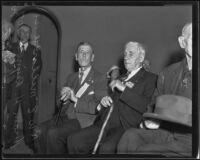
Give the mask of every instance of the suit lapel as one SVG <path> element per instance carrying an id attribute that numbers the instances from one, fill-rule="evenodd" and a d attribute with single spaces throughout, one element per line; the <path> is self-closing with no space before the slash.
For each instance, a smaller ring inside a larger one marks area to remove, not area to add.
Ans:
<path id="1" fill-rule="evenodd" d="M 17 52 L 17 54 L 21 54 L 21 51 L 19 43 L 18 42 L 16 46 Z"/>
<path id="2" fill-rule="evenodd" d="M 185 58 L 182 62 L 181 60 L 181 62 L 177 68 L 172 72 L 171 81 L 172 79 L 171 84 L 172 84 L 170 90 L 171 93 L 175 94 L 179 86 L 181 78 L 182 78 L 183 73 L 184 63 L 187 63 Z"/>
<path id="3" fill-rule="evenodd" d="M 79 83 L 79 81 L 78 72 L 74 75 L 73 82 L 74 82 L 72 86 L 72 89 L 73 87 L 75 94 L 78 90 L 80 86 Z"/>
<path id="4" fill-rule="evenodd" d="M 144 68 L 142 68 L 129 80 L 127 81 L 131 81 L 133 83 L 137 83 L 143 76 L 145 72 Z"/>

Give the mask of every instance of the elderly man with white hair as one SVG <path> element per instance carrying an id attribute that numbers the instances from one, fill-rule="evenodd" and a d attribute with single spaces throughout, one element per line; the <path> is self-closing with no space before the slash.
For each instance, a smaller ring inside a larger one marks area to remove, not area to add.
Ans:
<path id="1" fill-rule="evenodd" d="M 120 138 L 124 131 L 132 127 L 137 127 L 141 121 L 142 115 L 146 110 L 147 106 L 150 101 L 155 88 L 157 77 L 155 74 L 148 72 L 142 67 L 142 63 L 145 57 L 145 49 L 141 43 L 135 42 L 129 42 L 125 45 L 124 52 L 124 64 L 127 71 L 127 74 L 118 79 L 111 81 L 109 85 L 113 93 L 113 97 L 107 96 L 103 97 L 101 101 L 101 105 L 96 108 L 100 113 L 95 122 L 92 126 L 85 128 L 79 132 L 72 135 L 68 138 L 68 152 L 72 154 L 86 154 L 91 153 L 94 147 L 101 129 L 102 125 L 105 120 L 107 116 L 106 116 L 111 105 L 113 104 L 114 108 L 108 121 L 103 134 L 98 151 L 102 154 L 111 154 L 116 152 L 117 145 Z"/>
<path id="2" fill-rule="evenodd" d="M 147 153 L 160 154 L 164 155 L 168 157 L 188 157 L 192 156 L 192 101 L 191 103 L 192 97 L 192 23 L 187 23 L 184 27 L 182 31 L 182 35 L 178 37 L 179 44 L 185 51 L 186 58 L 179 62 L 171 65 L 163 70 L 160 74 L 158 78 L 157 87 L 155 94 L 156 98 L 154 112 L 152 113 L 146 113 L 143 115 L 145 119 L 143 124 L 144 128 L 140 129 L 132 128 L 126 131 L 123 135 L 119 142 L 118 147 L 118 153 L 122 154 L 127 153 L 125 154 L 132 153 L 133 154 L 138 153 L 142 154 Z"/>

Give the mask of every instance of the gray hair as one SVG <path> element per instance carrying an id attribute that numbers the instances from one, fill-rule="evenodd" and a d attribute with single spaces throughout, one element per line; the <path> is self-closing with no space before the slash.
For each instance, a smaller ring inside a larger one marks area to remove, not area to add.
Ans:
<path id="1" fill-rule="evenodd" d="M 126 43 L 125 47 L 126 46 L 129 44 L 133 45 L 133 46 L 137 47 L 138 52 L 144 56 L 144 58 L 146 54 L 146 50 L 143 44 L 142 43 L 130 41 L 131 42 Z"/>
<path id="2" fill-rule="evenodd" d="M 192 22 L 188 22 L 190 23 L 186 23 L 183 28 L 182 31 L 182 36 L 184 36 L 184 37 L 188 34 L 188 30 L 191 29 L 192 29 Z"/>
<path id="3" fill-rule="evenodd" d="M 91 49 L 93 54 L 94 54 L 93 48 L 91 43 L 83 41 L 81 42 L 77 45 L 77 49 L 76 49 L 78 52 L 79 47 L 84 45 L 89 46 L 90 46 Z"/>

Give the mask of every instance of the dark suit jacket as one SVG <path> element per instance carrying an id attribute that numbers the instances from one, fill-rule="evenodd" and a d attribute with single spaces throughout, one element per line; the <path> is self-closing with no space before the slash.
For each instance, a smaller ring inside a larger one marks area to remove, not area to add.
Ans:
<path id="1" fill-rule="evenodd" d="M 10 49 L 11 51 L 12 52 L 16 54 L 16 59 L 15 63 L 16 69 L 17 70 L 17 66 L 20 64 L 22 65 L 21 70 L 23 78 L 23 82 L 21 86 L 22 94 L 24 94 L 27 96 L 29 96 L 29 103 L 31 106 L 35 106 L 36 104 L 36 96 L 38 96 L 38 85 L 40 74 L 42 68 L 41 51 L 40 49 L 29 43 L 23 56 L 21 56 L 21 52 L 19 42 L 12 44 Z M 13 81 L 12 86 L 12 97 L 14 96 L 15 98 L 16 89 L 18 89 L 16 81 Z M 17 71 L 16 70 L 16 72 L 17 75 Z"/>
<path id="2" fill-rule="evenodd" d="M 146 111 L 148 103 L 150 102 L 153 93 L 156 86 L 157 77 L 155 74 L 145 71 L 143 68 L 127 82 L 131 82 L 135 85 L 131 88 L 126 87 L 124 91 L 122 93 L 116 90 L 114 94 L 113 100 L 114 102 L 114 108 L 113 113 L 112 113 L 107 125 L 108 128 L 113 128 L 122 126 L 125 129 L 132 127 L 137 127 L 139 124 L 142 118 L 143 113 Z M 107 111 L 102 111 L 100 120 L 103 121 L 105 118 L 106 113 L 107 115 Z M 98 121 L 95 122 L 98 123 Z M 109 109 L 104 109 L 107 110 Z"/>
<path id="3" fill-rule="evenodd" d="M 157 88 L 155 94 L 155 96 L 157 96 L 165 94 L 174 94 L 186 97 L 192 99 L 192 86 L 188 86 L 190 87 L 186 90 L 181 89 L 182 91 L 183 92 L 178 91 L 178 89 L 180 86 L 183 80 L 184 73 L 188 71 L 186 58 L 181 61 L 173 64 L 167 67 L 159 74 L 158 79 Z M 191 77 L 190 77 L 191 79 L 193 78 Z M 181 76 L 180 78 L 178 77 Z"/>
<path id="4" fill-rule="evenodd" d="M 105 75 L 102 74 L 92 68 L 91 69 L 89 73 L 84 81 L 81 85 L 80 87 L 79 83 L 78 72 L 76 73 L 71 74 L 68 76 L 67 83 L 64 85 L 74 89 L 75 93 L 76 94 L 79 89 L 85 84 L 83 83 L 87 83 L 90 85 L 80 98 L 78 98 L 78 101 L 76 105 L 76 108 L 74 108 L 74 104 L 70 101 L 66 104 L 65 108 L 65 112 L 67 115 L 69 119 L 78 119 L 79 122 L 82 128 L 84 128 L 93 124 L 94 120 L 96 117 L 96 108 L 100 102 L 101 98 L 106 95 L 107 95 L 107 87 L 106 85 L 107 83 Z"/>
<path id="5" fill-rule="evenodd" d="M 32 82 L 32 78 L 35 77 L 35 79 L 38 79 L 42 68 L 41 51 L 39 48 L 37 48 L 33 45 L 29 43 L 24 55 L 22 58 L 22 62 L 21 62 L 24 67 L 23 66 L 24 70 L 23 71 L 24 75 L 23 75 L 25 79 L 24 82 L 24 83 L 29 84 Z M 20 62 L 18 60 L 18 58 L 21 53 L 20 46 L 18 42 L 17 43 L 13 43 L 11 49 L 10 48 L 11 52 L 12 52 L 16 54 L 16 58 L 15 65 L 16 67 Z"/>

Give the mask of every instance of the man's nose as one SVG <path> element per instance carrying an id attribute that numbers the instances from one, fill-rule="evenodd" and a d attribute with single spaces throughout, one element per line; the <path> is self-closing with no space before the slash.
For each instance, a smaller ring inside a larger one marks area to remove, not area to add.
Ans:
<path id="1" fill-rule="evenodd" d="M 124 60 L 128 60 L 130 58 L 128 56 L 124 56 Z"/>
<path id="2" fill-rule="evenodd" d="M 87 53 L 83 53 L 83 54 L 84 59 L 87 55 Z"/>

